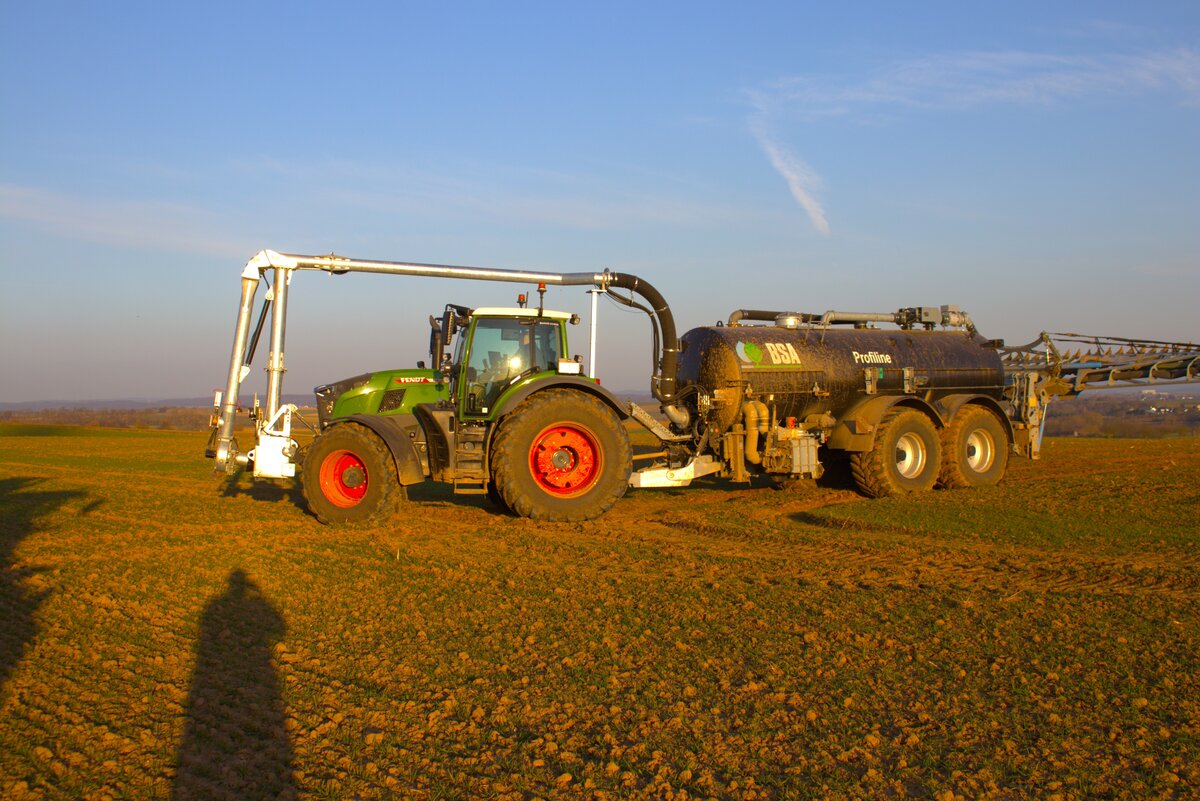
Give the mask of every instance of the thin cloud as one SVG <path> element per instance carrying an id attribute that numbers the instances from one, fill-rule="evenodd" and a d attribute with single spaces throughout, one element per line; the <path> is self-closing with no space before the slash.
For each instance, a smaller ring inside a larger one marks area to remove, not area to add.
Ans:
<path id="1" fill-rule="evenodd" d="M 582 230 L 621 230 L 647 226 L 705 227 L 738 218 L 753 219 L 750 212 L 724 202 L 700 200 L 657 186 L 650 191 L 630 191 L 625 181 L 600 176 L 526 167 L 517 168 L 475 163 L 453 164 L 436 171 L 400 165 L 388 165 L 341 161 L 299 163 L 264 160 L 237 163 L 236 168 L 243 173 L 262 174 L 286 184 L 322 186 L 322 198 L 343 207 L 369 209 L 376 213 L 410 216 L 485 219 L 516 225 L 537 225 Z"/>
<path id="2" fill-rule="evenodd" d="M 1188 47 L 1133 55 L 1069 55 L 1020 51 L 971 52 L 938 55 L 895 63 L 877 73 L 858 80 L 840 80 L 828 77 L 801 76 L 782 79 L 755 93 L 759 103 L 777 112 L 812 118 L 868 113 L 881 108 L 905 109 L 954 110 L 1001 104 L 1048 105 L 1090 96 L 1158 94 L 1174 95 L 1185 105 L 1200 104 L 1200 51 Z"/>
<path id="3" fill-rule="evenodd" d="M 785 180 L 793 197 L 805 212 L 814 228 L 822 235 L 829 235 L 830 229 L 823 207 L 812 192 L 821 185 L 820 179 L 806 163 L 781 146 L 768 134 L 764 122 L 756 120 L 751 123 L 751 131 L 772 165 Z"/>
<path id="4" fill-rule="evenodd" d="M 771 131 L 784 118 L 818 119 L 866 117 L 906 110 L 959 110 L 998 105 L 1028 105 L 1049 106 L 1089 96 L 1163 94 L 1174 95 L 1183 105 L 1200 105 L 1200 51 L 1188 47 L 1133 55 L 1102 55 L 1086 56 L 1018 51 L 970 52 L 945 54 L 897 62 L 869 76 L 848 80 L 822 76 L 789 77 L 745 93 L 752 110 L 748 128 L 775 170 L 785 179 L 792 194 L 820 234 L 830 233 L 823 207 L 814 194 L 821 180 L 803 160 L 780 145 Z"/>
<path id="5" fill-rule="evenodd" d="M 249 250 L 246 242 L 228 237 L 212 213 L 205 209 L 165 202 L 113 200 L 67 195 L 40 188 L 0 183 L 0 219 L 13 220 L 38 226 L 64 238 L 116 246 L 181 253 L 227 257 L 242 255 Z"/>
<path id="6" fill-rule="evenodd" d="M 370 219 L 357 218 L 357 234 L 384 219 L 478 221 L 592 231 L 617 231 L 648 227 L 700 228 L 754 217 L 749 211 L 719 201 L 707 202 L 669 192 L 631 192 L 615 181 L 580 175 L 560 175 L 543 171 L 471 167 L 443 173 L 356 162 L 296 163 L 265 159 L 233 163 L 214 173 L 256 176 L 272 188 L 268 192 L 282 200 L 251 211 L 218 210 L 166 201 L 117 199 L 64 193 L 35 186 L 0 184 L 0 220 L 14 221 L 65 239 L 170 253 L 237 258 L 257 249 L 265 232 L 300 228 L 320 231 L 326 237 L 345 236 L 348 218 L 363 211 Z M 243 238 L 247 218 L 258 233 Z M 320 194 L 308 191 L 320 185 Z"/>

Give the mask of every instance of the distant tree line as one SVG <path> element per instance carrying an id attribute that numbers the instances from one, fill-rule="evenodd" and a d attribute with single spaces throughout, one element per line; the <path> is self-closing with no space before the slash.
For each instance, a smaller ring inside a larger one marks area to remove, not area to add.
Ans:
<path id="1" fill-rule="evenodd" d="M 1046 430 L 1048 436 L 1071 437 L 1129 437 L 1146 438 L 1200 436 L 1200 401 L 1197 397 L 1169 396 L 1145 398 L 1126 393 L 1094 393 L 1074 398 L 1054 400 L 1049 407 Z M 211 410 L 197 407 L 159 407 L 155 408 L 121 409 L 62 408 L 33 411 L 0 411 L 0 422 L 126 428 L 203 431 L 209 427 Z M 237 424 L 239 428 L 250 425 L 244 413 L 239 413 Z M 317 415 L 311 410 L 301 410 L 305 417 L 315 424 Z"/>
<path id="2" fill-rule="evenodd" d="M 1200 436 L 1200 400 L 1195 396 L 1158 396 L 1142 397 L 1128 393 L 1099 392 L 1066 399 L 1056 399 L 1050 404 L 1047 418 L 1046 435 L 1051 436 L 1162 438 L 1173 437 Z"/>
<path id="3" fill-rule="evenodd" d="M 60 425 L 73 425 L 112 428 L 128 428 L 190 430 L 203 430 L 208 428 L 211 410 L 199 408 L 171 407 L 123 409 L 63 408 L 32 411 L 0 411 L 0 422 Z"/>

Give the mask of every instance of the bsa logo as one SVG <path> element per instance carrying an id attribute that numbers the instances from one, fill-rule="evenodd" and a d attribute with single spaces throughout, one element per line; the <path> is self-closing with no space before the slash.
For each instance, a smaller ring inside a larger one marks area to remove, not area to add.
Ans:
<path id="1" fill-rule="evenodd" d="M 763 355 L 759 347 L 752 342 L 748 343 L 739 341 L 735 348 L 738 359 L 745 363 L 757 365 L 762 361 Z"/>
<path id="2" fill-rule="evenodd" d="M 735 346 L 735 351 L 739 359 L 746 365 L 761 366 L 799 365 L 801 360 L 799 354 L 791 343 L 763 343 L 762 349 L 753 342 L 739 342 Z M 764 355 L 763 348 L 767 351 Z"/>

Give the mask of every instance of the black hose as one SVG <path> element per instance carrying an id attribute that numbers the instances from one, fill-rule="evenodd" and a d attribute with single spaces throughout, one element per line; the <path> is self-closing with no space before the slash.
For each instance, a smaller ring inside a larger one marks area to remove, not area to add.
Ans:
<path id="1" fill-rule="evenodd" d="M 783 313 L 779 311 L 773 311 L 753 309 L 739 309 L 734 311 L 730 314 L 726 324 L 732 326 L 739 324 L 741 320 L 745 319 L 759 321 L 773 321 L 779 315 Z"/>
<path id="2" fill-rule="evenodd" d="M 657 319 L 651 310 L 631 298 L 627 298 L 607 290 L 604 295 L 612 301 L 641 311 L 649 317 L 651 322 L 653 343 L 652 350 L 652 374 L 657 373 L 660 355 L 660 333 Z"/>
<path id="3" fill-rule="evenodd" d="M 677 378 L 679 343 L 674 320 L 668 304 L 659 291 L 647 282 L 635 276 L 621 273 L 608 273 L 608 287 L 624 288 L 641 296 L 648 302 L 661 329 L 662 345 L 662 360 L 656 367 L 656 380 L 652 384 L 651 390 L 655 397 L 664 404 L 672 404 L 675 397 Z"/>
<path id="4" fill-rule="evenodd" d="M 264 299 L 258 320 L 251 339 L 247 346 L 243 361 L 243 365 L 249 365 L 252 361 L 254 355 L 265 323 L 267 312 L 271 305 L 272 299 Z"/>

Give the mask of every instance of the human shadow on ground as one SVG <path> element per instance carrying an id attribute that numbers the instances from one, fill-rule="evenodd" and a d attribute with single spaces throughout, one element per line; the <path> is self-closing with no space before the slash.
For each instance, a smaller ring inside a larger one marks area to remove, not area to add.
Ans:
<path id="1" fill-rule="evenodd" d="M 287 631 L 282 616 L 240 568 L 229 575 L 227 589 L 208 604 L 202 616 L 193 677 L 185 709 L 186 722 L 177 757 L 172 797 L 178 801 L 208 799 L 295 799 L 298 793 L 293 776 L 294 751 L 285 726 L 285 711 L 277 676 L 271 660 L 273 647 Z"/>
<path id="2" fill-rule="evenodd" d="M 85 492 L 68 490 L 38 491 L 29 489 L 47 480 L 35 476 L 0 479 L 0 613 L 2 620 L 0 627 L 0 692 L 4 687 L 37 633 L 34 614 L 50 593 L 48 589 L 35 590 L 28 586 L 29 580 L 39 571 L 35 568 L 18 564 L 16 554 L 19 544 L 29 536 L 43 530 L 41 520 L 71 500 L 87 496 Z M 100 503 L 94 502 L 82 512 L 88 512 Z"/>

